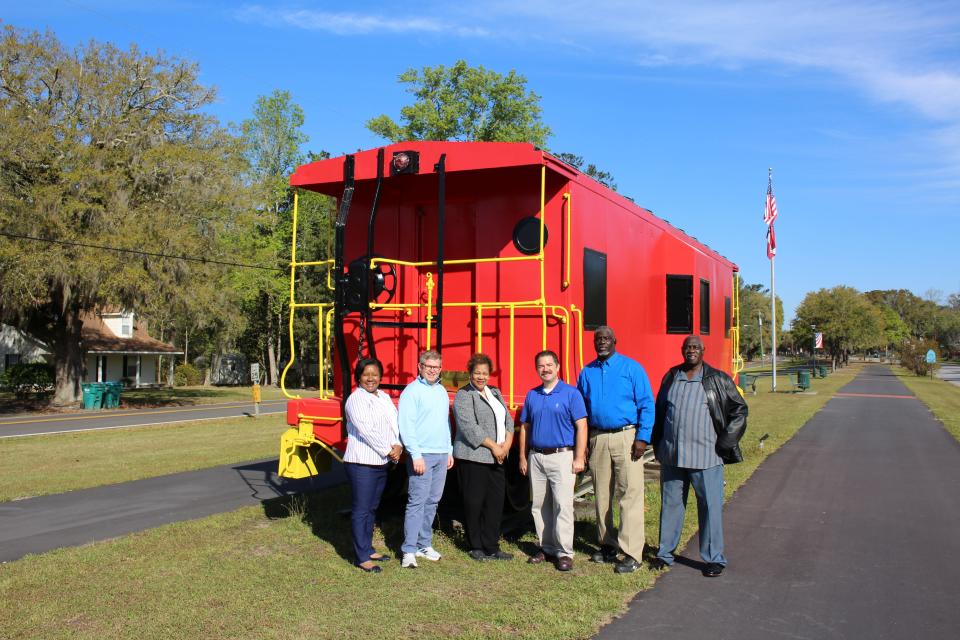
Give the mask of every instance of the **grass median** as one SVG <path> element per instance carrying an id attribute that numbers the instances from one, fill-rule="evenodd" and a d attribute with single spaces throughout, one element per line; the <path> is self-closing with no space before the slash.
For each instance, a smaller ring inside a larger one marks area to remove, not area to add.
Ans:
<path id="1" fill-rule="evenodd" d="M 435 545 L 445 558 L 437 564 L 424 561 L 417 571 L 402 570 L 394 559 L 379 576 L 363 574 L 350 564 L 349 521 L 336 513 L 349 504 L 348 491 L 342 487 L 285 503 L 270 503 L 194 521 L 170 525 L 107 542 L 34 556 L 0 566 L 0 638 L 117 638 L 136 637 L 275 638 L 306 637 L 354 639 L 431 637 L 486 638 L 585 638 L 622 611 L 637 592 L 649 587 L 657 576 L 645 566 L 635 574 L 616 576 L 609 566 L 584 561 L 596 537 L 592 521 L 577 521 L 577 562 L 571 574 L 559 573 L 549 566 L 528 567 L 522 560 L 535 547 L 532 533 L 503 547 L 519 556 L 513 562 L 476 563 L 468 558 L 459 534 L 437 535 Z M 727 494 L 736 490 L 768 455 L 785 443 L 859 368 L 849 367 L 826 379 L 814 381 L 813 393 L 763 393 L 747 396 L 751 409 L 749 428 L 743 442 L 746 462 L 727 468 Z M 396 552 L 402 527 L 400 515 L 387 516 L 375 535 L 378 548 Z M 647 485 L 647 541 L 656 544 L 660 497 L 655 485 Z M 688 513 L 687 536 L 695 526 L 695 508 Z"/>
<path id="2" fill-rule="evenodd" d="M 242 417 L 129 428 L 0 439 L 0 502 L 32 496 L 69 491 L 274 456 L 279 453 L 279 438 L 285 427 L 285 415 L 268 415 L 255 419 Z"/>
<path id="3" fill-rule="evenodd" d="M 941 379 L 918 376 L 902 367 L 894 367 L 894 372 L 903 383 L 930 409 L 933 414 L 958 441 L 960 441 L 960 387 Z"/>

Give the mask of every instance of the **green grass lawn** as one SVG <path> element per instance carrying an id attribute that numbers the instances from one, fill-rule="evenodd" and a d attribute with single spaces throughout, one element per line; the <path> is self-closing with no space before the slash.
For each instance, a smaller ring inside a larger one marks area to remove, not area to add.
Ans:
<path id="1" fill-rule="evenodd" d="M 122 408 L 139 408 L 173 406 L 186 406 L 239 401 L 249 403 L 252 399 L 252 391 L 250 386 L 231 387 L 193 386 L 191 387 L 175 387 L 124 389 L 121 396 Z M 58 411 L 48 406 L 49 396 L 39 397 L 34 396 L 24 399 L 18 399 L 12 393 L 0 391 L 0 413 L 43 411 Z M 262 386 L 261 391 L 262 400 L 285 399 L 284 393 L 277 387 Z M 318 393 L 315 389 L 297 389 L 288 388 L 289 393 L 306 397 L 316 397 Z M 70 407 L 68 411 L 78 410 L 80 407 Z"/>
<path id="2" fill-rule="evenodd" d="M 394 560 L 380 576 L 365 575 L 350 565 L 349 522 L 335 513 L 349 504 L 348 490 L 341 487 L 286 503 L 276 502 L 130 535 L 116 540 L 34 556 L 0 566 L 0 638 L 168 638 L 172 637 L 247 638 L 585 638 L 622 611 L 637 592 L 650 586 L 656 576 L 646 568 L 627 576 L 614 575 L 610 566 L 589 563 L 581 552 L 572 573 L 559 573 L 549 566 L 528 567 L 523 557 L 534 548 L 532 534 L 503 547 L 519 555 L 513 562 L 475 563 L 466 556 L 460 536 L 438 534 L 435 545 L 445 558 L 435 565 L 424 561 L 417 571 L 401 570 Z M 824 380 L 814 380 L 813 394 L 765 393 L 747 397 L 751 413 L 743 445 L 746 461 L 727 468 L 727 494 L 736 490 L 768 456 L 791 437 L 859 368 L 853 365 Z M 376 545 L 396 552 L 403 520 L 394 513 L 377 530 Z M 647 541 L 656 544 L 660 496 L 655 485 L 647 485 Z M 592 522 L 584 519 L 577 523 L 577 552 L 591 551 L 595 536 Z M 688 513 L 687 533 L 694 531 L 695 508 Z M 757 443 L 762 435 L 770 434 L 762 451 Z"/>
<path id="3" fill-rule="evenodd" d="M 196 386 L 192 387 L 150 388 L 124 390 L 122 396 L 125 406 L 133 408 L 139 407 L 193 405 L 237 401 L 252 401 L 252 391 L 250 386 L 230 387 L 213 387 Z M 263 386 L 260 391 L 263 400 L 283 399 L 285 397 L 279 387 Z M 315 397 L 317 390 L 287 389 L 291 394 Z"/>
<path id="4" fill-rule="evenodd" d="M 2 439 L 0 443 L 0 501 L 67 491 L 279 455 L 279 437 L 285 428 L 285 415 L 277 414 L 257 418 L 234 418 L 121 429 Z"/>
<path id="5" fill-rule="evenodd" d="M 918 376 L 902 367 L 894 367 L 894 371 L 898 377 L 920 400 L 926 404 L 934 415 L 956 439 L 960 441 L 960 387 L 941 379 Z"/>

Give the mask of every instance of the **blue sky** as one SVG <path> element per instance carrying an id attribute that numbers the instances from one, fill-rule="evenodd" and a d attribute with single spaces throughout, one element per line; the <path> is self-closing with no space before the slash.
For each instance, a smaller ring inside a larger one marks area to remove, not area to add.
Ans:
<path id="1" fill-rule="evenodd" d="M 543 119 L 553 130 L 549 148 L 577 153 L 614 175 L 621 191 L 738 263 L 747 282 L 769 283 L 762 214 L 768 167 L 772 167 L 778 208 L 777 290 L 790 317 L 806 292 L 843 283 L 860 289 L 907 288 L 918 294 L 960 292 L 960 6 L 955 2 L 783 2 L 775 0 L 739 2 L 546 1 L 452 3 L 444 2 L 272 2 L 47 0 L 39 2 L 0 0 L 0 20 L 23 29 L 50 29 L 70 46 L 92 39 L 162 51 L 199 63 L 202 81 L 219 89 L 213 112 L 223 120 L 237 122 L 249 116 L 255 97 L 285 88 L 305 110 L 309 148 L 337 154 L 382 143 L 363 127 L 366 120 L 383 112 L 395 118 L 408 97 L 395 79 L 407 68 L 465 61 L 504 73 L 515 68 L 542 99 Z"/>

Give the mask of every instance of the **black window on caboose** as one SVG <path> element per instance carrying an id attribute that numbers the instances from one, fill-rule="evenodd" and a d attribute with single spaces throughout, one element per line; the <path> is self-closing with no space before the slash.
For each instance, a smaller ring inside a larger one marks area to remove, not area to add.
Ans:
<path id="1" fill-rule="evenodd" d="M 584 273 L 584 328 L 590 330 L 607 324 L 607 255 L 591 249 L 585 248 L 583 261 Z"/>
<path id="2" fill-rule="evenodd" d="M 666 275 L 667 304 L 667 333 L 681 333 L 688 334 L 693 332 L 693 277 L 684 275 Z"/>
<path id="3" fill-rule="evenodd" d="M 701 335 L 708 335 L 710 332 L 710 285 L 709 281 L 701 279 L 700 282 L 700 331 Z"/>

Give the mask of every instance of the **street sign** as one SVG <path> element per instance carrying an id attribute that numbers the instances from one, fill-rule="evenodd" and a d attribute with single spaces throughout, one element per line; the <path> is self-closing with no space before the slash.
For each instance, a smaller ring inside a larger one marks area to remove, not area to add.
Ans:
<path id="1" fill-rule="evenodd" d="M 926 361 L 928 364 L 932 364 L 936 363 L 936 355 L 934 351 L 935 350 L 930 349 L 926 354 Z"/>
<path id="2" fill-rule="evenodd" d="M 259 363 L 250 363 L 250 375 L 251 381 L 255 384 L 259 382 L 260 376 L 260 367 Z"/>

